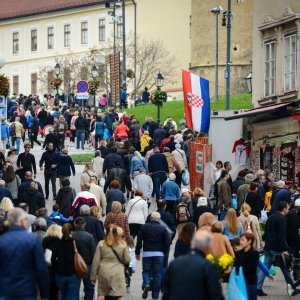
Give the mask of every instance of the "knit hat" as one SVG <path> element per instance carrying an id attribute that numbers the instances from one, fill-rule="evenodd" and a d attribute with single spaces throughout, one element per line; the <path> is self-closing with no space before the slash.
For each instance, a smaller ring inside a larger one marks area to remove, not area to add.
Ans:
<path id="1" fill-rule="evenodd" d="M 253 175 L 253 174 L 250 173 L 246 175 L 245 178 L 246 183 L 250 183 L 254 181 L 255 179 Z"/>

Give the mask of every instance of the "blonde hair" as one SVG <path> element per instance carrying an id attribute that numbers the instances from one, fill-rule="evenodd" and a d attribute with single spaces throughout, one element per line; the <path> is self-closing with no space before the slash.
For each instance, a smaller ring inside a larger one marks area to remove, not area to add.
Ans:
<path id="1" fill-rule="evenodd" d="M 91 163 L 86 163 L 84 168 L 84 172 L 90 171 L 88 170 L 94 171 Z"/>
<path id="2" fill-rule="evenodd" d="M 49 228 L 48 228 L 46 232 L 45 237 L 59 237 L 57 238 L 61 239 L 63 235 L 62 232 L 62 227 L 56 224 L 51 225 Z"/>
<path id="3" fill-rule="evenodd" d="M 107 143 L 107 141 L 103 139 L 100 141 L 100 146 L 106 147 Z"/>
<path id="4" fill-rule="evenodd" d="M 115 201 L 113 202 L 112 203 L 111 212 L 116 213 L 120 213 L 122 209 L 122 206 L 120 202 L 119 201 Z"/>
<path id="5" fill-rule="evenodd" d="M 193 197 L 198 196 L 204 196 L 205 194 L 203 190 L 199 187 L 196 187 L 193 192 L 192 195 L 193 193 Z"/>
<path id="6" fill-rule="evenodd" d="M 1 202 L 0 203 L 0 209 L 3 209 L 6 213 L 13 209 L 14 207 L 14 206 L 10 198 L 6 197 L 3 197 Z"/>
<path id="7" fill-rule="evenodd" d="M 126 244 L 122 237 L 123 235 L 123 230 L 122 228 L 112 224 L 108 227 L 110 228 L 107 230 L 106 238 L 105 236 L 104 243 L 108 246 L 113 246 L 126 245 Z"/>
<path id="8" fill-rule="evenodd" d="M 249 216 L 251 212 L 251 208 L 247 203 L 243 203 L 241 207 L 241 211 L 244 216 L 247 217 Z"/>
<path id="9" fill-rule="evenodd" d="M 237 218 L 236 211 L 232 208 L 230 208 L 227 213 L 225 219 L 225 221 L 227 225 L 230 232 L 237 234 L 239 229 L 239 222 Z"/>
<path id="10" fill-rule="evenodd" d="M 102 211 L 101 207 L 96 206 L 92 206 L 94 207 L 91 207 L 90 211 L 90 215 L 94 217 L 98 218 L 98 215 L 102 213 Z"/>

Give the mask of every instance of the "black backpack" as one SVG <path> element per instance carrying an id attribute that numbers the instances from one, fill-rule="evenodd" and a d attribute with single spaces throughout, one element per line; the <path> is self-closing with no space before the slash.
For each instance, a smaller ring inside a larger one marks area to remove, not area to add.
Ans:
<path id="1" fill-rule="evenodd" d="M 9 127 L 9 132 L 10 136 L 13 136 L 14 137 L 16 133 L 15 128 L 15 123 L 12 123 Z"/>

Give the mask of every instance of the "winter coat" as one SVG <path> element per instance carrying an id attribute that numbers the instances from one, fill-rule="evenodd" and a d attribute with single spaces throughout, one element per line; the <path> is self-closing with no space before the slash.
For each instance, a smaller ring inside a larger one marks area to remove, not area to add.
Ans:
<path id="1" fill-rule="evenodd" d="M 236 179 L 236 180 L 233 181 L 232 186 L 232 193 L 237 194 L 238 189 L 241 185 L 245 184 L 245 180 L 244 177 L 239 177 L 239 175 Z"/>
<path id="2" fill-rule="evenodd" d="M 114 131 L 114 136 L 117 138 L 128 138 L 128 134 L 129 130 L 128 126 L 123 123 L 119 124 L 116 128 L 115 133 Z"/>
<path id="3" fill-rule="evenodd" d="M 107 246 L 105 242 L 101 241 L 97 246 L 95 255 L 93 261 L 91 273 L 91 280 L 96 280 L 98 277 L 98 296 L 110 296 L 121 297 L 126 295 L 126 287 L 124 270 L 124 266 L 118 259 L 111 248 L 112 247 Z M 116 252 L 119 257 L 125 264 L 129 264 L 130 260 L 131 260 L 126 243 L 125 242 L 117 246 L 113 246 L 113 248 Z"/>
<path id="4" fill-rule="evenodd" d="M 259 219 L 261 214 L 261 211 L 263 204 L 258 194 L 255 192 L 250 191 L 247 195 L 245 201 L 250 207 L 251 209 L 251 214 L 255 216 Z"/>
<path id="5" fill-rule="evenodd" d="M 99 135 L 103 135 L 104 133 L 105 125 L 103 121 L 96 121 L 95 124 L 95 134 Z"/>
<path id="6" fill-rule="evenodd" d="M 219 207 L 225 206 L 225 208 L 228 208 L 230 206 L 231 202 L 231 192 L 230 187 L 225 179 L 221 179 L 217 184 L 218 192 L 218 203 Z"/>
<path id="7" fill-rule="evenodd" d="M 104 233 L 103 228 L 97 218 L 89 215 L 81 215 L 85 220 L 86 224 L 85 227 L 85 231 L 86 231 L 92 235 L 94 238 L 96 246 L 99 242 L 100 241 L 104 239 Z"/>
<path id="8" fill-rule="evenodd" d="M 161 195 L 162 199 L 175 201 L 177 199 L 180 197 L 180 190 L 177 184 L 173 181 L 167 181 L 163 183 L 161 191 Z"/>
<path id="9" fill-rule="evenodd" d="M 126 214 L 122 212 L 116 213 L 111 212 L 107 214 L 104 225 L 105 229 L 108 230 L 111 223 L 112 224 L 117 225 L 123 229 L 123 237 L 125 237 L 129 235 L 130 233 L 129 227 L 128 218 Z"/>
<path id="10" fill-rule="evenodd" d="M 300 224 L 300 207 L 296 207 L 289 211 L 289 212 L 287 216 L 287 226 L 288 230 L 287 235 L 287 241 L 292 253 L 299 253 L 300 249 L 300 240 L 299 236 Z"/>
<path id="11" fill-rule="evenodd" d="M 128 223 L 131 224 L 145 224 L 148 214 L 148 207 L 147 203 L 144 199 L 139 196 L 136 196 L 128 202 L 128 204 L 126 208 L 126 213 L 128 217 Z"/>
<path id="12" fill-rule="evenodd" d="M 169 172 L 167 173 L 174 173 L 175 171 L 180 172 L 181 172 L 181 170 L 180 166 L 173 155 L 171 154 L 173 153 L 165 152 L 164 154 L 166 157 L 168 164 Z"/>
<path id="13" fill-rule="evenodd" d="M 9 299 L 29 299 L 37 298 L 37 286 L 39 287 L 41 299 L 48 299 L 49 289 L 49 278 L 47 265 L 44 258 L 44 252 L 41 244 L 38 240 L 37 237 L 29 233 L 23 228 L 19 226 L 13 226 L 1 235 L 0 242 L 0 294 L 0 298 Z"/>
<path id="14" fill-rule="evenodd" d="M 59 206 L 59 210 L 62 215 L 67 218 L 71 215 L 71 207 L 76 195 L 76 194 L 75 190 L 71 187 L 69 186 L 65 186 L 67 187 L 62 187 L 58 192 L 55 199 L 56 200 L 56 204 Z"/>
<path id="15" fill-rule="evenodd" d="M 142 134 L 144 135 L 140 138 L 141 150 L 141 152 L 144 152 L 145 148 L 145 147 L 149 145 L 150 140 L 152 140 L 150 136 L 146 134 Z"/>
<path id="16" fill-rule="evenodd" d="M 123 168 L 124 168 L 124 164 L 121 156 L 115 153 L 110 153 L 105 157 L 103 165 L 103 173 L 110 170 L 110 169 L 114 168 L 116 160 L 117 161 L 120 163 L 120 167 Z"/>
<path id="17" fill-rule="evenodd" d="M 167 159 L 165 155 L 161 153 L 155 152 L 149 157 L 148 163 L 148 167 L 149 173 L 155 173 L 160 172 L 169 173 L 169 168 Z"/>
<path id="18" fill-rule="evenodd" d="M 2 121 L 1 126 L 1 139 L 8 139 L 10 137 L 9 132 L 8 126 L 5 121 Z"/>
<path id="19" fill-rule="evenodd" d="M 75 126 L 76 130 L 81 130 L 85 131 L 87 128 L 86 120 L 81 116 L 77 116 L 79 117 L 75 120 Z"/>
<path id="20" fill-rule="evenodd" d="M 45 207 L 45 200 L 42 194 L 37 190 L 33 188 L 28 188 L 23 194 L 22 198 L 22 202 L 24 202 L 28 204 L 29 210 L 29 214 L 37 215 L 36 214 L 37 210 L 43 207 Z"/>
<path id="21" fill-rule="evenodd" d="M 238 188 L 237 192 L 237 196 L 238 202 L 239 207 L 241 207 L 241 206 L 245 200 L 248 193 L 249 193 L 250 189 L 250 184 L 248 183 L 246 183 L 242 185 Z"/>
<path id="22" fill-rule="evenodd" d="M 153 135 L 154 144 L 160 146 L 161 143 L 164 138 L 165 140 L 166 135 L 166 131 L 162 128 L 161 128 L 154 130 L 154 137 Z"/>
<path id="23" fill-rule="evenodd" d="M 112 188 L 106 192 L 106 199 L 107 203 L 106 210 L 106 214 L 107 214 L 112 211 L 111 210 L 112 202 L 117 201 L 118 201 L 122 204 L 126 203 L 125 202 L 125 198 L 123 192 L 118 189 L 116 189 Z"/>
<path id="24" fill-rule="evenodd" d="M 279 203 L 283 201 L 285 201 L 289 203 L 291 202 L 291 194 L 289 190 L 287 189 L 282 189 L 277 192 L 272 204 L 271 211 L 270 209 L 270 214 L 271 214 L 275 213 L 278 209 Z"/>
<path id="25" fill-rule="evenodd" d="M 112 124 L 115 122 L 115 118 L 113 114 L 109 112 L 105 114 L 104 123 L 106 124 L 106 128 L 111 129 L 112 129 Z"/>
<path id="26" fill-rule="evenodd" d="M 98 157 L 93 158 L 91 162 L 93 170 L 94 170 L 97 176 L 98 180 L 100 180 L 102 178 L 103 170 L 104 159 L 100 156 L 96 156 Z"/>
<path id="27" fill-rule="evenodd" d="M 68 177 L 71 176 L 71 170 L 74 176 L 75 174 L 75 167 L 72 159 L 69 155 L 65 154 L 61 154 L 57 159 L 58 164 L 57 175 L 60 176 Z"/>
<path id="28" fill-rule="evenodd" d="M 102 188 L 98 185 L 93 183 L 91 183 L 89 192 L 90 192 L 95 195 L 97 201 L 98 207 L 99 205 L 102 209 L 102 213 L 105 214 L 106 210 L 106 198 Z"/>
<path id="29" fill-rule="evenodd" d="M 92 177 L 96 177 L 97 179 L 97 174 L 94 172 L 90 170 L 86 171 L 85 171 L 81 174 L 80 179 L 80 184 L 81 188 L 84 184 L 90 183 L 90 178 Z"/>
<path id="30" fill-rule="evenodd" d="M 131 181 L 128 174 L 127 174 L 125 170 L 118 167 L 116 167 L 109 170 L 108 175 L 106 179 L 104 188 L 104 192 L 106 192 L 106 191 L 110 185 L 110 183 L 114 180 L 118 180 L 120 184 L 120 188 L 119 188 L 124 194 L 125 192 L 125 188 L 130 191 L 132 190 Z"/>
<path id="31" fill-rule="evenodd" d="M 254 242 L 254 249 L 259 249 L 261 248 L 263 244 L 262 239 L 259 222 L 257 216 L 251 214 L 246 217 L 241 213 L 241 214 L 238 218 L 239 221 L 242 225 L 244 229 L 246 225 L 244 224 L 247 222 L 252 222 L 254 232 L 253 232 L 256 238 L 256 239 Z"/>
<path id="32" fill-rule="evenodd" d="M 180 166 L 180 170 L 183 171 L 188 168 L 187 163 L 187 161 L 186 156 L 184 151 L 180 149 L 175 149 L 172 153 L 176 161 L 179 165 Z"/>
<path id="33" fill-rule="evenodd" d="M 143 168 L 147 171 L 148 171 L 147 164 L 144 157 L 140 156 L 135 156 L 131 159 L 130 168 L 130 174 L 132 177 L 135 171 L 139 171 L 142 167 Z"/>

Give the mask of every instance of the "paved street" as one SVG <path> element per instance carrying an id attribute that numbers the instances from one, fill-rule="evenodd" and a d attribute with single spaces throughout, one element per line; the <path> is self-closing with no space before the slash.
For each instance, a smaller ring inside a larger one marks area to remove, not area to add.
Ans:
<path id="1" fill-rule="evenodd" d="M 286 289 L 286 285 L 284 281 L 283 277 L 280 271 L 277 272 L 280 273 L 276 276 L 274 282 L 269 281 L 268 279 L 265 281 L 264 290 L 270 296 L 259 298 L 262 299 L 290 299 L 287 295 Z M 141 293 L 142 271 L 141 262 L 137 262 L 137 267 L 136 272 L 133 276 L 131 285 L 130 292 L 125 298 L 127 300 L 141 300 Z M 80 190 L 80 175 L 83 169 L 83 165 L 76 165 L 76 176 L 70 178 L 71 186 L 75 188 L 77 192 Z M 35 145 L 31 151 L 35 156 L 38 163 L 43 151 L 41 151 L 41 146 Z M 41 183 L 44 189 L 44 182 L 43 173 L 38 169 L 37 180 Z M 51 186 L 50 188 L 50 197 L 47 203 L 47 207 L 51 212 L 53 203 L 51 191 Z M 69 154 L 78 153 L 83 153 L 83 150 L 77 150 L 73 147 L 69 147 Z M 174 259 L 173 258 L 174 242 L 171 251 L 170 260 Z M 93 150 L 85 149 L 84 153 L 88 152 L 91 153 Z M 151 300 L 151 297 L 147 298 Z"/>

